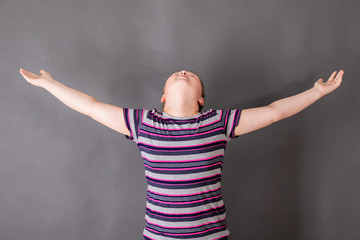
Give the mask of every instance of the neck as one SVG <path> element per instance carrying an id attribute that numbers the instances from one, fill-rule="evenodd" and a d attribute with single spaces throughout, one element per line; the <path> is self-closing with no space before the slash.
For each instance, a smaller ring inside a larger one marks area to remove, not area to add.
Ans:
<path id="1" fill-rule="evenodd" d="M 167 100 L 165 103 L 164 109 L 163 111 L 168 114 L 172 116 L 179 117 L 190 117 L 194 116 L 199 113 L 199 105 L 198 107 L 197 103 L 190 103 L 186 102 L 176 101 Z"/>

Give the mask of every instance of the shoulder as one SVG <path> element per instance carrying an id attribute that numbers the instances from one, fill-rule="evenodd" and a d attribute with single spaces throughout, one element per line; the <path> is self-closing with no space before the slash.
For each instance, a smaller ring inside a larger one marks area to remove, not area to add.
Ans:
<path id="1" fill-rule="evenodd" d="M 205 116 L 212 116 L 219 115 L 219 112 L 221 115 L 221 110 L 212 109 L 208 109 L 207 111 L 202 112 L 200 116 L 204 117 Z"/>
<path id="2" fill-rule="evenodd" d="M 161 112 L 156 108 L 153 108 L 149 109 L 144 109 L 144 113 L 146 117 L 147 116 L 149 118 L 162 118 L 162 112 Z"/>
<path id="3" fill-rule="evenodd" d="M 231 109 L 212 109 L 214 113 L 218 116 L 224 116 L 228 114 L 230 110 Z"/>

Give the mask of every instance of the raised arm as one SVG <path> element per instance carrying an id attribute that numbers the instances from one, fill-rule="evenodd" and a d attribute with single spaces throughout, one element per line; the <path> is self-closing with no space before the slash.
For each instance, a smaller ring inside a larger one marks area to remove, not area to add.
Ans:
<path id="1" fill-rule="evenodd" d="M 236 136 L 248 133 L 267 126 L 273 123 L 289 117 L 301 111 L 322 97 L 330 93 L 340 86 L 344 72 L 342 69 L 337 75 L 335 70 L 330 77 L 327 82 L 323 82 L 323 79 L 321 78 L 315 82 L 312 88 L 293 96 L 292 96 L 278 100 L 266 106 L 254 108 L 246 109 L 242 110 L 239 122 L 235 129 L 235 134 Z"/>
<path id="2" fill-rule="evenodd" d="M 104 125 L 114 130 L 123 134 L 130 135 L 130 133 L 125 124 L 123 113 L 123 108 L 105 103 L 99 102 L 93 97 L 87 94 L 71 88 L 53 79 L 53 77 L 47 72 L 43 70 L 40 70 L 41 75 L 37 75 L 33 73 L 20 68 L 20 72 L 26 81 L 36 86 L 44 88 L 66 105 L 71 108 L 81 113 L 90 117 Z"/>

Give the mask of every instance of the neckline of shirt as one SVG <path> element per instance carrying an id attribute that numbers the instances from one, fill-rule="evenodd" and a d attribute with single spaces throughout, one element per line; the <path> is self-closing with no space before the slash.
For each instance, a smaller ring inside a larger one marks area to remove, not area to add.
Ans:
<path id="1" fill-rule="evenodd" d="M 192 119 L 199 117 L 202 113 L 203 112 L 200 112 L 197 114 L 193 116 L 187 117 L 178 117 L 170 115 L 164 112 L 162 112 L 162 115 L 165 117 L 175 119 L 185 120 Z"/>
<path id="2" fill-rule="evenodd" d="M 160 112 L 160 111 L 156 109 L 158 108 L 153 108 L 152 111 L 153 111 L 159 116 L 168 118 L 173 119 L 184 120 L 195 119 L 201 116 L 210 112 L 216 111 L 212 108 L 211 108 L 204 112 L 200 112 L 197 114 L 193 116 L 189 117 L 176 117 L 168 114 L 164 112 Z"/>

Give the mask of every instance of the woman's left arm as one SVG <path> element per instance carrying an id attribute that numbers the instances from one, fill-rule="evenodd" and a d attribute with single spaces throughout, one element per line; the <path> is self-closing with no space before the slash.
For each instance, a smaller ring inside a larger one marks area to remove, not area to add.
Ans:
<path id="1" fill-rule="evenodd" d="M 344 72 L 342 69 L 337 75 L 335 70 L 330 77 L 327 82 L 324 82 L 322 78 L 321 78 L 315 82 L 312 88 L 298 94 L 278 100 L 270 104 L 265 106 L 247 109 L 242 109 L 241 114 L 238 125 L 235 128 L 235 134 L 236 136 L 248 133 L 270 125 L 275 122 L 279 121 L 283 119 L 291 116 L 301 111 L 325 95 L 330 93 L 340 86 Z"/>
<path id="2" fill-rule="evenodd" d="M 315 82 L 312 88 L 293 96 L 292 96 L 278 100 L 270 104 L 273 109 L 275 118 L 274 121 L 278 121 L 291 116 L 301 111 L 322 97 L 330 93 L 340 86 L 341 84 L 344 71 L 340 70 L 337 75 L 335 70 L 330 77 L 325 83 L 322 78 L 321 78 Z"/>

